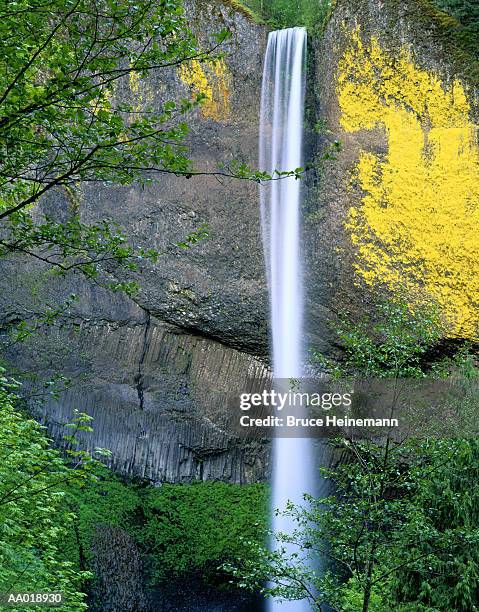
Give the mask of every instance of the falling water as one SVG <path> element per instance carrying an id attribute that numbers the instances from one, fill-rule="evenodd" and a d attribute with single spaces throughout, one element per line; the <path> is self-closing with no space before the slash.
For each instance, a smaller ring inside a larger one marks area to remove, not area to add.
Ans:
<path id="1" fill-rule="evenodd" d="M 302 377 L 302 350 L 303 298 L 301 274 L 300 224 L 301 181 L 289 177 L 266 182 L 260 187 L 263 238 L 269 287 L 273 354 L 274 379 L 287 379 Z M 302 28 L 292 28 L 273 32 L 269 34 L 263 74 L 260 129 L 260 168 L 267 172 L 293 170 L 301 166 L 306 53 L 306 31 Z M 312 492 L 313 480 L 312 443 L 308 438 L 277 437 L 273 444 L 273 509 L 283 509 L 288 500 L 301 504 L 304 492 Z M 305 601 L 278 602 L 273 601 L 269 610 L 303 612 L 310 608 Z M 273 530 L 287 532 L 293 528 L 286 517 L 276 517 L 273 512 Z"/>

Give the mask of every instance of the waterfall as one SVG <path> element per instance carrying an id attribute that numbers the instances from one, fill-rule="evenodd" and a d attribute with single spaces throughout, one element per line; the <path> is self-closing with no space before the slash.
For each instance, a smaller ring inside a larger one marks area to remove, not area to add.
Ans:
<path id="1" fill-rule="evenodd" d="M 260 187 L 262 229 L 269 291 L 273 355 L 273 370 L 275 379 L 301 378 L 303 365 L 302 327 L 303 323 L 303 298 L 301 274 L 300 225 L 301 181 L 290 177 L 266 182 Z M 265 57 L 262 88 L 260 128 L 260 169 L 267 172 L 292 170 L 301 167 L 306 54 L 306 32 L 304 28 L 295 27 L 270 33 Z M 311 440 L 307 438 L 276 437 L 273 446 L 272 508 L 284 509 L 288 500 L 301 504 L 304 492 L 313 492 L 314 471 Z M 305 601 L 278 602 L 272 600 L 270 610 L 303 612 L 310 608 Z M 273 530 L 287 532 L 292 529 L 287 518 L 275 516 L 273 511 Z"/>

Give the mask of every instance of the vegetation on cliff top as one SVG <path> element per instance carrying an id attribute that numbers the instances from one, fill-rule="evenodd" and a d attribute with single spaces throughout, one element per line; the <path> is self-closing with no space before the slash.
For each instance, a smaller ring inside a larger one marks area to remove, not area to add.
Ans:
<path id="1" fill-rule="evenodd" d="M 477 44 L 477 38 L 479 35 L 479 4 L 474 0 L 435 0 L 438 7 L 452 16 L 458 21 L 461 27 L 460 33 L 464 41 L 468 46 L 473 54 L 479 59 L 479 48 Z"/>
<path id="2" fill-rule="evenodd" d="M 278 29 L 290 27 L 303 26 L 307 28 L 310 33 L 319 35 L 325 26 L 333 5 L 333 0 L 315 0 L 314 2 L 310 0 L 244 0 L 248 7 L 253 10 L 255 14 L 260 16 L 264 22 L 273 28 Z"/>

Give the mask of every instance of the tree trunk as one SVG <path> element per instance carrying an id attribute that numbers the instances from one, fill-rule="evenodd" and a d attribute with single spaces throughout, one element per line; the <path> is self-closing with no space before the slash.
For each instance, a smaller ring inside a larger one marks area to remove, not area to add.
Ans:
<path id="1" fill-rule="evenodd" d="M 372 589 L 371 580 L 367 579 L 365 587 L 364 594 L 362 612 L 367 612 L 369 608 L 370 599 L 371 593 L 371 587 Z"/>
<path id="2" fill-rule="evenodd" d="M 375 543 L 373 543 L 367 565 L 365 580 L 364 594 L 363 601 L 362 612 L 368 612 L 369 608 L 370 601 L 372 589 L 372 577 L 375 559 L 375 553 L 376 547 Z"/>

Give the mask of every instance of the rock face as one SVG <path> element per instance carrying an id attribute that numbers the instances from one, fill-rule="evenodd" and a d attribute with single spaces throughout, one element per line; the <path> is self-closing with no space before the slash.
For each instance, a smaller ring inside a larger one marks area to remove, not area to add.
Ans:
<path id="1" fill-rule="evenodd" d="M 247 390 L 254 380 L 260 381 L 269 376 L 268 368 L 256 358 L 220 343 L 161 321 L 125 298 L 75 279 L 81 309 L 60 321 L 44 335 L 35 334 L 19 348 L 15 345 L 7 349 L 7 357 L 35 378 L 25 382 L 25 389 L 41 396 L 31 400 L 32 408 L 48 426 L 50 433 L 60 445 L 66 432 L 62 424 L 71 421 L 74 409 L 90 414 L 94 418 L 92 434 L 79 434 L 88 449 L 108 448 L 113 453 L 109 465 L 119 472 L 155 481 L 179 482 L 194 479 L 219 479 L 234 482 L 253 482 L 264 479 L 268 471 L 268 444 L 234 438 L 228 425 L 232 392 Z M 42 381 L 53 380 L 58 373 L 70 380 L 68 387 L 57 396 L 42 390 Z M 56 298 L 60 302 L 71 288 L 71 279 L 65 278 L 64 294 L 57 285 Z M 30 272 L 38 280 L 41 276 L 39 269 Z M 23 312 L 17 303 L 16 313 Z M 26 288 L 25 299 L 31 294 Z"/>
<path id="2" fill-rule="evenodd" d="M 6 357 L 21 370 L 36 374 L 41 382 L 59 374 L 72 378 L 72 386 L 57 398 L 47 395 L 39 409 L 59 442 L 62 434 L 60 424 L 69 420 L 74 407 L 94 415 L 94 433 L 85 439 L 88 445 L 110 448 L 114 469 L 158 482 L 213 478 L 245 483 L 266 478 L 268 471 L 268 443 L 239 441 L 226 432 L 227 393 L 268 377 L 267 289 L 264 277 L 256 184 L 209 177 L 186 179 L 165 176 L 159 183 L 144 188 L 97 185 L 84 188 L 74 197 L 85 222 L 112 216 L 124 227 L 134 244 L 157 249 L 162 255 L 157 265 L 146 264 L 141 274 L 131 276 L 140 282 L 141 291 L 133 300 L 110 293 L 73 275 L 60 280 L 32 262 L 4 261 L 0 306 L 5 330 L 12 322 L 31 317 L 34 304 L 61 303 L 74 291 L 80 299 L 53 327 L 43 329 L 24 344 L 7 347 Z M 320 163 L 317 173 L 308 175 L 303 214 L 308 344 L 329 352 L 335 344 L 328 324 L 345 304 L 359 315 L 370 310 L 376 292 L 406 289 L 411 296 L 435 300 L 447 319 L 450 336 L 477 338 L 479 281 L 477 233 L 479 190 L 475 119 L 477 97 L 467 57 L 454 46 L 454 24 L 424 0 L 338 0 L 323 39 L 312 41 L 306 115 L 310 128 L 320 120 L 320 131 L 308 130 L 307 160 L 320 159 L 336 139 L 343 145 L 336 159 Z M 118 93 L 139 103 L 203 93 L 207 102 L 190 117 L 190 150 L 197 167 L 208 172 L 233 159 L 256 165 L 259 105 L 266 30 L 223 2 L 195 0 L 187 4 L 188 17 L 204 46 L 211 34 L 227 26 L 232 32 L 224 60 L 215 66 L 193 62 L 189 68 L 154 75 L 146 82 L 131 80 L 128 89 Z M 174 244 L 206 223 L 211 237 L 185 252 Z M 43 207 L 50 211 L 66 211 L 71 204 L 66 194 L 56 194 Z"/>
<path id="3" fill-rule="evenodd" d="M 96 612 L 116 612 L 119 608 L 124 612 L 148 612 L 152 609 L 145 591 L 144 584 L 143 565 L 139 550 L 135 542 L 126 532 L 119 528 L 103 525 L 97 527 L 92 551 L 94 574 L 96 578 L 94 586 L 90 595 L 89 609 Z"/>
<path id="4" fill-rule="evenodd" d="M 345 305 L 360 315 L 369 310 L 377 292 L 397 293 L 405 291 L 411 301 L 430 301 L 437 305 L 445 321 L 449 337 L 477 339 L 479 310 L 478 261 L 479 245 L 473 229 L 479 218 L 479 195 L 477 129 L 477 62 L 461 49 L 456 23 L 427 0 L 338 1 L 324 37 L 314 45 L 317 114 L 321 117 L 322 151 L 335 139 L 341 143 L 342 149 L 335 160 L 324 163 L 308 207 L 307 221 L 309 272 L 308 286 L 313 288 L 312 300 L 321 286 L 331 314 Z"/>
<path id="5" fill-rule="evenodd" d="M 268 340 L 266 325 L 267 295 L 263 272 L 263 259 L 260 236 L 257 185 L 251 182 L 204 176 L 182 179 L 164 175 L 158 183 L 144 189 L 94 186 L 83 190 L 80 199 L 85 202 L 83 216 L 92 221 L 109 215 L 126 229 L 134 244 L 156 248 L 162 255 L 157 265 L 146 267 L 138 277 L 142 289 L 135 301 L 155 317 L 253 354 L 266 356 Z M 210 172 L 233 160 L 244 161 L 254 167 L 257 162 L 259 104 L 266 30 L 221 2 L 197 2 L 186 3 L 188 20 L 203 49 L 211 46 L 211 36 L 226 27 L 233 37 L 221 47 L 226 57 L 217 65 L 192 63 L 190 67 L 160 73 L 139 84 L 130 84 L 130 91 L 119 95 L 131 96 L 141 105 L 144 100 L 160 101 L 173 97 L 188 97 L 201 92 L 207 97 L 205 104 L 189 117 L 190 133 L 189 142 L 190 156 L 198 170 Z M 208 225 L 209 239 L 187 252 L 173 245 L 204 224 Z"/>
<path id="6" fill-rule="evenodd" d="M 37 304 L 39 312 L 45 304 L 61 304 L 73 292 L 79 299 L 51 328 L 41 330 L 25 343 L 7 348 L 7 357 L 20 371 L 34 373 L 39 378 L 26 386 L 37 394 L 42 382 L 58 375 L 70 378 L 73 384 L 57 398 L 47 394 L 33 405 L 60 444 L 64 433 L 61 424 L 71 420 L 73 408 L 90 413 L 94 418 L 94 433 L 83 438 L 88 448 L 105 447 L 112 451 L 111 465 L 120 472 L 147 478 L 154 482 L 217 479 L 239 482 L 263 481 L 268 474 L 269 444 L 234 439 L 225 429 L 228 395 L 232 388 L 246 388 L 251 378 L 269 376 L 263 360 L 268 353 L 267 304 L 259 221 L 257 185 L 211 177 L 184 179 L 167 176 L 145 189 L 93 185 L 74 195 L 74 203 L 85 222 L 113 217 L 125 230 L 134 244 L 156 249 L 162 254 L 157 265 L 148 265 L 135 276 L 142 288 L 134 300 L 104 290 L 73 275 L 60 279 L 33 262 L 2 261 L 3 287 L 13 286 L 15 291 L 2 291 L 1 304 L 4 326 L 29 317 Z M 204 50 L 211 44 L 211 35 L 227 27 L 233 36 L 222 47 L 226 57 L 217 65 L 193 63 L 187 68 L 154 74 L 144 83 L 131 78 L 128 88 L 118 93 L 141 104 L 205 93 L 207 102 L 189 118 L 191 156 L 199 170 L 211 171 L 234 159 L 255 165 L 257 159 L 259 103 L 263 55 L 267 32 L 227 4 L 214 0 L 186 2 L 187 17 Z M 43 213 L 66 215 L 72 205 L 71 194 L 56 193 L 43 204 Z M 206 223 L 210 238 L 187 251 L 174 245 Z"/>

